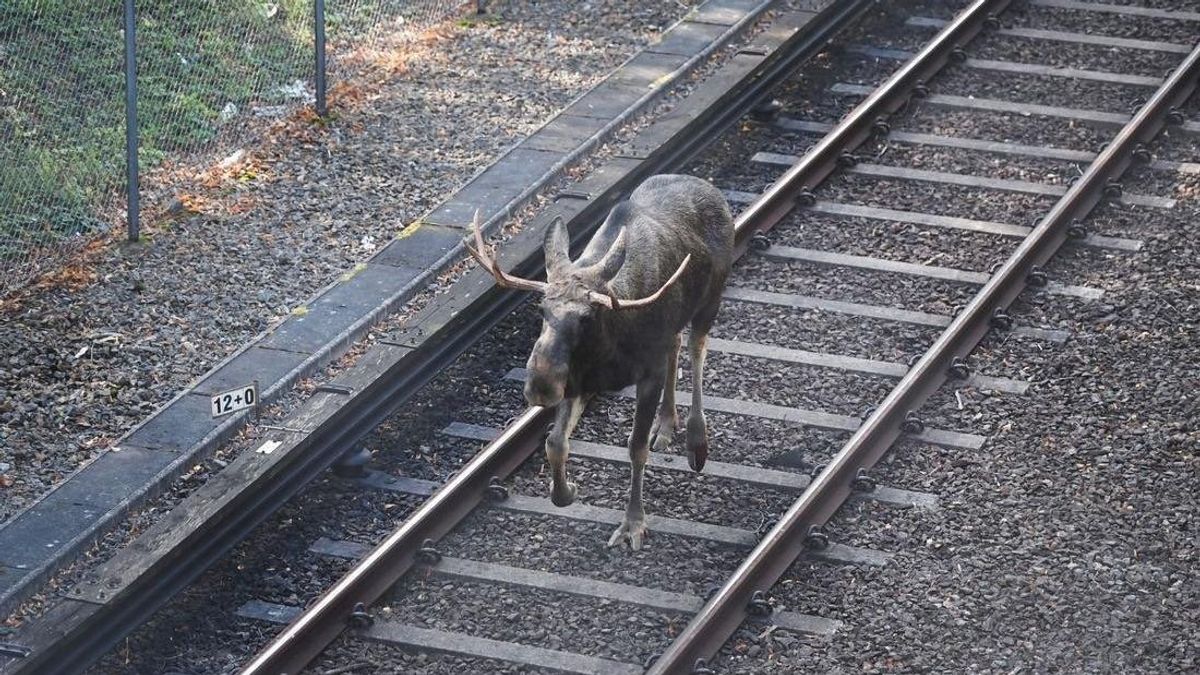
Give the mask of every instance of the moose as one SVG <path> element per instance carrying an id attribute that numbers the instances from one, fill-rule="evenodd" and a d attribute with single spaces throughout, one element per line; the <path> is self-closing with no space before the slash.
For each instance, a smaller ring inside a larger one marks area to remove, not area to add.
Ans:
<path id="1" fill-rule="evenodd" d="M 560 218 L 548 229 L 544 242 L 546 282 L 510 277 L 486 252 L 476 212 L 473 245 L 466 245 L 473 257 L 504 287 L 543 293 L 541 331 L 528 360 L 524 396 L 531 406 L 556 407 L 554 424 L 544 448 L 551 472 L 551 501 L 558 507 L 574 502 L 577 486 L 568 480 L 566 469 L 570 437 L 588 401 L 597 393 L 636 385 L 635 415 L 628 443 L 631 466 L 631 486 L 624 520 L 608 541 L 610 548 L 627 540 L 632 549 L 640 550 L 646 531 L 641 484 L 651 445 L 658 452 L 670 445 L 678 421 L 675 404 L 677 361 L 684 328 L 690 326 L 689 346 L 692 368 L 692 401 L 686 425 L 686 450 L 690 468 L 700 472 L 708 455 L 707 429 L 702 404 L 702 384 L 707 335 L 716 317 L 734 254 L 734 226 L 729 207 L 721 192 L 706 181 L 691 175 L 652 175 L 612 209 L 577 260 L 570 260 L 568 231 Z"/>

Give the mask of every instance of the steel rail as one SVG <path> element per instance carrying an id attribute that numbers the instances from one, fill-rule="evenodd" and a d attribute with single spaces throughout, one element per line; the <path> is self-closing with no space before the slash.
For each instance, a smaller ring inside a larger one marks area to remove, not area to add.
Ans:
<path id="1" fill-rule="evenodd" d="M 424 538 L 437 539 L 444 531 L 430 527 L 427 522 L 440 523 L 448 529 L 477 503 L 491 476 L 504 476 L 535 449 L 550 417 L 539 409 L 532 409 L 507 428 L 503 436 L 487 446 L 451 483 L 408 519 L 404 527 L 389 537 L 263 650 L 242 670 L 242 674 L 297 672 L 343 630 L 357 603 L 370 604 L 414 563 L 413 552 Z M 974 36 L 990 14 L 1008 4 L 1006 0 L 982 0 L 965 15 L 974 19 L 949 25 L 920 55 L 890 78 L 895 83 L 888 94 L 869 97 L 831 135 L 837 135 L 836 141 L 828 138 L 810 153 L 806 171 L 792 170 L 738 219 L 737 242 L 739 255 L 745 252 L 751 234 L 769 229 L 795 207 L 798 194 L 817 185 L 844 160 L 844 153 L 868 139 L 877 129 L 882 117 L 899 110 L 909 92 L 938 70 L 951 58 L 951 53 Z M 776 68 L 771 77 L 763 77 L 754 91 L 738 102 L 744 111 L 786 73 L 788 68 Z M 842 23 L 858 13 L 844 6 L 837 21 Z M 680 161 L 689 153 L 674 152 L 673 160 Z M 792 187 L 800 179 L 803 191 Z"/>
<path id="2" fill-rule="evenodd" d="M 758 591 L 766 593 L 808 546 L 820 546 L 820 538 L 811 535 L 833 515 L 852 491 L 852 484 L 860 471 L 871 469 L 901 434 L 911 415 L 947 378 L 949 368 L 958 359 L 964 359 L 995 322 L 996 312 L 1007 307 L 1026 287 L 1043 278 L 1039 269 L 1079 227 L 1079 222 L 1106 196 L 1115 193 L 1114 181 L 1142 151 L 1141 146 L 1153 139 L 1200 82 L 1200 44 L 1196 47 L 1046 215 L 836 455 L 721 588 L 693 618 L 663 655 L 654 663 L 647 673 L 688 673 L 706 669 L 706 659 L 716 653 L 748 614 L 747 607 Z"/>
<path id="3" fill-rule="evenodd" d="M 290 625 L 265 649 L 243 668 L 242 673 L 296 673 L 326 647 L 343 629 L 359 603 L 367 604 L 379 597 L 395 582 L 394 570 L 408 570 L 416 562 L 420 543 L 428 539 L 436 541 L 456 526 L 481 500 L 492 477 L 508 475 L 540 446 L 543 429 L 552 417 L 552 410 L 534 406 L 508 426 L 502 434 L 478 453 L 452 478 L 405 520 L 401 527 L 392 533 Z M 393 574 L 379 573 L 389 569 Z"/>
<path id="4" fill-rule="evenodd" d="M 875 134 L 885 134 L 888 130 L 888 117 L 898 111 L 912 98 L 924 95 L 925 83 L 953 59 L 965 57 L 960 50 L 1011 4 L 1011 0 L 978 0 L 948 24 L 924 47 L 847 115 L 759 198 L 738 215 L 736 240 L 739 254 L 744 251 L 753 235 L 770 229 L 799 205 L 810 204 L 813 198 L 811 191 L 841 166 L 856 161 L 851 152 Z"/>
<path id="5" fill-rule="evenodd" d="M 903 107 L 909 93 L 947 63 L 953 51 L 970 40 L 994 11 L 1008 5 L 1008 0 L 982 0 L 964 15 L 974 19 L 946 27 L 925 50 L 888 80 L 894 83 L 888 94 L 868 97 L 830 136 L 837 135 L 837 142 L 827 139 L 808 154 L 807 171 L 791 170 L 758 201 L 739 216 L 736 233 L 737 255 L 744 253 L 751 235 L 769 229 L 792 210 L 803 192 L 814 187 L 837 168 L 847 151 L 859 145 L 876 132 L 882 117 Z M 408 525 L 386 540 L 339 583 L 327 590 L 314 606 L 301 615 L 242 669 L 242 675 L 297 672 L 342 630 L 356 603 L 370 604 L 413 564 L 412 551 L 434 530 Z M 488 471 L 509 464 L 499 456 L 511 452 L 522 460 L 536 449 L 525 444 L 528 438 L 540 438 L 549 421 L 549 415 L 526 413 L 507 428 L 502 438 L 488 445 L 473 462 L 459 474 L 460 479 L 429 509 L 419 509 L 409 519 L 457 523 L 458 518 L 447 514 L 461 511 L 454 503 L 457 499 L 473 507 L 490 477 L 508 474 Z M 789 71 L 794 59 L 785 56 L 773 73 L 758 80 L 758 86 L 730 106 L 734 119 L 761 97 Z M 817 32 L 822 43 L 842 24 L 857 14 L 858 8 L 848 3 L 835 3 L 840 13 L 828 21 L 828 27 Z M 672 153 L 672 163 L 681 162 L 700 147 Z M 817 41 L 808 40 L 802 51 L 811 50 Z M 523 439 L 518 447 L 511 439 Z"/>
<path id="6" fill-rule="evenodd" d="M 501 437 L 489 444 L 401 526 L 278 635 L 241 670 L 242 675 L 297 673 L 344 630 L 358 603 L 370 605 L 411 567 L 424 539 L 436 540 L 456 525 L 483 497 L 492 478 L 506 476 L 537 449 L 553 415 L 543 408 L 530 408 L 505 429 Z M 719 106 L 697 116 L 697 130 L 658 153 L 632 176 L 640 179 L 686 162 L 705 148 L 763 98 L 800 64 L 870 5 L 870 0 L 838 0 L 824 10 L 779 52 L 770 55 L 761 67 L 741 82 Z M 480 301 L 490 298 L 487 320 L 475 320 L 470 330 L 454 332 L 472 342 L 525 298 L 524 294 L 492 288 Z M 514 273 L 535 279 L 544 267 L 540 251 L 514 268 Z M 604 218 L 599 212 L 590 227 L 572 237 L 578 243 Z M 466 350 L 466 345 L 456 343 L 453 354 Z M 476 316 L 477 312 L 460 312 L 459 316 Z"/>
<path id="7" fill-rule="evenodd" d="M 525 300 L 525 294 L 489 287 L 414 350 L 420 355 L 374 380 L 328 421 L 298 444 L 296 459 L 258 481 L 255 488 L 233 498 L 228 514 L 208 526 L 186 552 L 131 583 L 120 596 L 100 605 L 79 603 L 53 610 L 57 625 L 46 629 L 57 636 L 52 646 L 6 664 L 0 661 L 0 672 L 51 673 L 81 672 L 211 565 L 366 434 L 401 407 L 406 400 Z M 697 154 L 763 98 L 801 62 L 823 46 L 833 35 L 871 5 L 872 0 L 838 0 L 816 15 L 808 24 L 719 99 L 719 105 L 692 117 L 685 128 L 695 131 L 669 141 L 602 194 L 591 199 L 576 218 L 585 225 L 576 230 L 572 221 L 572 243 L 581 242 L 602 220 L 617 198 L 648 176 L 679 165 Z M 335 603 L 298 641 L 325 644 L 338 634 L 325 626 L 345 627 L 348 614 L 337 614 L 344 606 Z M 306 660 L 287 656 L 294 645 L 279 650 L 255 672 L 298 672 Z M 540 248 L 512 266 L 511 273 L 535 279 L 544 267 Z M 544 432 L 548 419 L 526 419 L 516 434 Z M 406 568 L 399 564 L 386 572 L 397 579 Z M 363 593 L 358 600 L 369 603 L 379 596 Z M 309 658 L 315 653 L 310 647 L 303 647 Z M 420 539 L 410 549 L 420 548 Z"/>

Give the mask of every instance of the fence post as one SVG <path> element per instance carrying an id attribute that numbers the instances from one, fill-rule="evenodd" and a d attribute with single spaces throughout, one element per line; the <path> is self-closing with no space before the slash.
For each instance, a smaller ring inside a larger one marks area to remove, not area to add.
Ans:
<path id="1" fill-rule="evenodd" d="M 324 0 L 314 0 L 314 23 L 316 62 L 315 81 L 316 111 L 319 116 L 323 117 L 327 114 L 326 99 L 326 83 L 325 16 Z"/>
<path id="2" fill-rule="evenodd" d="M 137 241 L 139 237 L 138 132 L 137 113 L 137 88 L 135 46 L 135 0 L 125 0 L 124 5 L 125 74 L 126 94 L 126 149 L 127 171 L 127 228 L 129 242 Z"/>

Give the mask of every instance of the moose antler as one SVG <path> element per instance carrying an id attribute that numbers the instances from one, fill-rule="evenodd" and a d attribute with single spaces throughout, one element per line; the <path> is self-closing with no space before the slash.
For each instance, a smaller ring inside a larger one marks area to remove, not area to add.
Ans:
<path id="1" fill-rule="evenodd" d="M 688 254 L 671 277 L 653 294 L 636 300 L 619 300 L 616 296 L 595 291 L 589 291 L 589 298 L 594 302 L 614 310 L 630 309 L 645 306 L 655 301 L 667 291 L 682 275 L 690 261 L 691 254 Z"/>
<path id="2" fill-rule="evenodd" d="M 481 224 L 479 210 L 477 209 L 474 214 L 472 227 L 474 234 L 475 245 L 464 242 L 465 247 L 481 266 L 492 274 L 499 286 L 511 288 L 539 292 L 546 292 L 547 283 L 510 276 L 504 272 L 494 258 L 490 258 L 484 253 L 486 249 L 481 230 Z"/>
<path id="3" fill-rule="evenodd" d="M 504 287 L 545 293 L 548 287 L 546 282 L 535 281 L 511 276 L 505 273 L 495 259 L 485 254 L 486 248 L 482 235 L 479 211 L 475 210 L 472 226 L 475 244 L 463 243 L 473 258 L 486 270 L 492 274 L 498 285 Z M 614 310 L 632 309 L 650 304 L 663 295 L 682 275 L 691 259 L 691 254 L 688 254 L 670 278 L 653 294 L 639 299 L 631 300 L 620 300 L 615 295 L 601 293 L 597 291 L 588 291 L 589 299 L 593 302 Z"/>

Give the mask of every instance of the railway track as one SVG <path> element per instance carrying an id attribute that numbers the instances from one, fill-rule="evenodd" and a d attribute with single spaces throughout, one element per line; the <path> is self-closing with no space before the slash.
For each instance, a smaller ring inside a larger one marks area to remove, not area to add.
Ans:
<path id="1" fill-rule="evenodd" d="M 189 584 L 332 464 L 350 455 L 354 462 L 360 439 L 406 404 L 407 399 L 443 370 L 524 299 L 493 288 L 490 277 L 470 274 L 454 287 L 448 301 L 427 304 L 399 330 L 359 358 L 351 370 L 338 373 L 279 425 L 266 425 L 263 429 L 281 440 L 269 440 L 241 456 L 199 490 L 195 490 L 116 555 L 89 570 L 84 578 L 18 635 L 17 640 L 0 644 L 0 672 L 76 672 L 98 659 Z M 618 197 L 642 179 L 688 159 L 759 100 L 798 63 L 808 58 L 869 5 L 865 0 L 836 3 L 820 12 L 788 12 L 757 38 L 717 77 L 691 96 L 684 115 L 659 126 L 649 138 L 639 137 L 638 158 L 622 160 L 615 177 L 606 176 L 577 185 L 573 194 L 561 195 L 549 214 L 568 218 L 576 239 L 595 227 Z M 699 17 L 704 33 L 727 30 L 732 37 L 749 28 L 758 12 L 740 6 L 724 9 L 718 4 L 700 13 L 715 12 L 714 19 Z M 514 269 L 536 271 L 543 262 L 529 232 L 517 236 L 513 247 L 521 255 Z M 730 26 L 729 16 L 744 17 Z M 664 46 L 667 54 L 682 46 Z"/>
<path id="2" fill-rule="evenodd" d="M 726 299 L 765 308 L 838 313 L 867 322 L 894 322 L 941 330 L 936 339 L 910 364 L 796 349 L 749 339 L 714 339 L 710 349 L 734 367 L 760 360 L 900 379 L 861 418 L 746 398 L 706 395 L 707 412 L 764 419 L 851 434 L 840 450 L 806 474 L 735 462 L 711 462 L 700 490 L 722 485 L 734 496 L 724 510 L 694 519 L 650 515 L 651 533 L 752 549 L 724 583 L 705 594 L 678 593 L 661 577 L 642 584 L 602 580 L 603 574 L 573 575 L 513 562 L 496 562 L 480 549 L 514 547 L 484 527 L 441 543 L 427 535 L 463 518 L 474 508 L 586 524 L 588 533 L 620 523 L 619 496 L 608 493 L 620 472 L 597 471 L 592 463 L 628 464 L 620 444 L 576 440 L 572 456 L 589 460 L 587 485 L 603 503 L 556 508 L 538 495 L 542 477 L 513 469 L 539 450 L 551 414 L 535 407 L 502 429 L 458 420 L 442 430 L 446 436 L 488 443 L 448 484 L 396 476 L 373 476 L 369 482 L 378 489 L 432 497 L 378 547 L 322 538 L 311 545 L 313 553 L 359 561 L 353 570 L 296 620 L 242 672 L 295 672 L 349 623 L 360 638 L 396 646 L 513 663 L 525 667 L 584 673 L 703 673 L 720 647 L 746 621 L 822 638 L 837 632 L 839 621 L 771 607 L 770 589 L 799 556 L 859 565 L 886 565 L 887 552 L 837 544 L 821 529 L 848 499 L 873 500 L 888 506 L 936 508 L 937 496 L 878 484 L 870 470 L 902 435 L 956 449 L 978 450 L 986 438 L 968 432 L 934 428 L 920 419 L 921 405 L 948 380 L 983 389 L 1021 396 L 1029 383 L 974 373 L 968 356 L 987 332 L 997 330 L 1052 344 L 1067 337 L 1059 332 L 1021 323 L 1007 308 L 1026 291 L 1090 301 L 1101 298 L 1100 290 L 1050 280 L 1043 269 L 1064 243 L 1135 252 L 1140 243 L 1088 231 L 1087 215 L 1104 199 L 1156 210 L 1173 206 L 1169 197 L 1123 193 L 1118 180 L 1131 162 L 1147 162 L 1157 170 L 1181 170 L 1180 164 L 1150 160 L 1146 147 L 1166 124 L 1195 132 L 1177 113 L 1200 77 L 1200 50 L 1192 50 L 1165 79 L 1123 77 L 1118 74 L 971 58 L 969 44 L 981 29 L 1006 34 L 998 18 L 1008 2 L 975 2 L 953 21 L 909 20 L 910 25 L 938 26 L 942 31 L 916 54 L 863 46 L 853 49 L 865 57 L 908 60 L 879 88 L 837 83 L 830 91 L 865 98 L 837 124 L 784 117 L 769 123 L 784 131 L 824 135 L 801 156 L 762 150 L 754 162 L 790 167 L 763 193 L 728 190 L 736 205 L 738 250 L 765 261 L 735 273 Z M 464 602 L 501 602 L 488 588 L 515 588 L 580 599 L 584 613 L 620 603 L 668 616 L 666 631 L 634 631 L 631 650 L 605 645 L 604 653 L 644 652 L 659 643 L 667 646 L 643 663 L 588 655 L 585 649 L 550 648 L 426 626 L 459 623 L 459 616 L 428 617 L 426 597 L 439 586 Z M 1007 238 L 1017 246 L 987 272 L 772 243 L 769 233 L 798 209 L 818 214 L 915 224 Z M 827 200 L 818 187 L 839 169 L 856 176 L 903 182 L 911 191 L 932 184 L 1056 198 L 1051 208 L 1031 211 L 1030 227 Z M 1147 98 L 1134 114 L 1100 113 L 1031 101 L 1009 101 L 930 94 L 938 73 L 948 62 L 963 68 L 1092 80 L 1147 88 Z M 1071 118 L 1117 129 L 1104 149 L 1051 148 L 907 131 L 902 110 L 915 100 L 928 108 Z M 936 293 L 956 284 L 961 302 L 952 315 L 758 289 L 788 286 L 783 276 L 791 264 L 882 273 L 932 281 Z M 888 143 L 1087 163 L 1075 180 L 1058 185 L 870 163 L 856 153 L 864 146 L 887 147 Z M 689 473 L 682 455 L 653 453 L 648 466 L 658 474 L 647 482 Z M 368 605 L 397 581 L 400 589 L 384 604 L 386 619 Z M 1065 32 L 1028 29 L 1025 34 L 1062 40 Z M 523 369 L 513 368 L 504 378 L 515 384 L 524 379 Z M 422 610 L 405 612 L 397 607 L 415 597 Z M 520 536 L 512 528 L 498 527 L 501 537 Z M 614 402 L 595 413 L 613 415 Z M 800 495 L 784 509 L 784 495 Z M 456 590 L 450 579 L 471 590 Z"/>
<path id="3" fill-rule="evenodd" d="M 922 46 L 849 45 L 845 57 L 878 64 L 891 75 L 879 87 L 830 81 L 829 91 L 861 102 L 837 122 L 795 115 L 806 106 L 779 91 L 784 113 L 756 123 L 762 132 L 739 144 L 781 140 L 750 152 L 751 166 L 721 170 L 720 150 L 691 165 L 715 172 L 736 210 L 741 263 L 735 270 L 712 344 L 706 408 L 714 424 L 713 455 L 703 474 L 692 474 L 678 448 L 651 456 L 647 479 L 650 544 L 641 554 L 599 550 L 619 518 L 628 459 L 622 447 L 628 392 L 597 400 L 572 443 L 572 470 L 580 484 L 580 503 L 563 509 L 548 504 L 537 458 L 551 414 L 539 408 L 524 410 L 505 423 L 519 396 L 520 367 L 493 368 L 482 387 L 496 400 L 437 429 L 440 442 L 468 450 L 469 458 L 449 479 L 373 469 L 356 485 L 412 506 L 400 528 L 377 543 L 350 536 L 313 536 L 301 543 L 308 553 L 347 573 L 311 603 L 261 600 L 240 607 L 242 617 L 289 624 L 241 672 L 297 672 L 316 657 L 333 670 L 370 665 L 352 658 L 362 641 L 419 653 L 438 653 L 521 669 L 578 672 L 712 672 L 710 661 L 743 624 L 813 640 L 836 639 L 840 621 L 779 606 L 771 587 L 799 557 L 848 565 L 887 565 L 890 551 L 841 543 L 825 527 L 847 499 L 914 512 L 937 508 L 938 495 L 878 483 L 871 469 L 900 438 L 962 451 L 979 450 L 988 439 L 975 429 L 943 427 L 922 419 L 922 405 L 946 383 L 1005 396 L 1026 396 L 1028 381 L 978 371 L 969 354 L 990 330 L 1053 347 L 1069 335 L 1010 308 L 1022 292 L 1049 302 L 1095 302 L 1101 291 L 1047 276 L 1047 262 L 1063 244 L 1125 254 L 1137 251 L 1141 242 L 1092 231 L 1086 217 L 1097 204 L 1109 199 L 1151 210 L 1172 207 L 1165 196 L 1121 191 L 1119 177 L 1133 161 L 1161 171 L 1195 170 L 1192 165 L 1148 158 L 1146 147 L 1166 124 L 1187 134 L 1196 131 L 1178 112 L 1200 78 L 1200 51 L 1152 49 L 1130 37 L 1120 47 L 1169 55 L 1177 65 L 1164 79 L 1009 59 L 995 43 L 1007 36 L 1057 43 L 1079 33 L 1053 27 L 1007 24 L 1006 2 L 978 0 L 952 18 L 907 17 L 907 25 L 939 31 Z M 1052 102 L 937 94 L 943 77 L 979 71 L 1079 80 L 1137 89 L 1143 99 L 1136 113 L 1099 116 Z M 938 120 L 985 119 L 990 115 L 1071 116 L 1085 127 L 1081 142 L 1103 135 L 1108 144 L 1019 143 L 937 133 Z M 904 165 L 896 154 L 953 152 L 962 164 L 1054 160 L 1080 166 L 1076 179 L 1055 183 Z M 922 211 L 902 199 L 854 199 L 853 180 L 887 184 L 889 197 L 925 192 L 1003 195 L 1020 217 L 989 217 L 986 205 L 967 203 Z M 980 244 L 945 265 L 870 249 L 913 228 L 944 233 L 952 242 Z M 519 295 L 485 291 L 487 310 L 456 329 L 473 335 L 500 321 L 527 347 L 533 318 Z M 830 233 L 828 248 L 795 226 L 804 217 L 888 224 L 879 237 L 846 247 L 843 233 Z M 767 88 L 744 87 L 711 122 L 710 135 L 739 117 Z M 383 412 L 343 418 L 340 433 L 313 442 L 339 448 Z M 536 238 L 517 243 L 514 270 L 531 277 L 539 265 Z M 468 347 L 466 338 L 436 344 L 430 363 L 445 364 Z M 379 399 L 433 377 L 433 367 L 370 394 Z M 678 166 L 701 146 L 682 144 L 665 155 L 655 172 Z M 552 629 L 518 634 L 505 627 L 536 616 Z M 804 324 L 817 315 L 835 318 L 828 336 Z M 85 649 L 82 664 L 115 640 L 107 634 Z M 29 672 L 54 671 L 53 661 L 29 661 Z M 332 460 L 329 453 L 303 470 L 310 476 Z M 798 52 L 820 45 L 828 34 L 816 33 Z M 463 282 L 464 289 L 490 285 L 478 275 Z M 681 580 L 671 564 L 691 560 Z M 231 529 L 244 533 L 265 515 Z M 597 199 L 591 220 L 607 206 Z M 556 639 L 554 625 L 572 627 Z M 233 544 L 221 542 L 209 560 Z M 774 86 L 783 75 L 762 78 Z"/>

